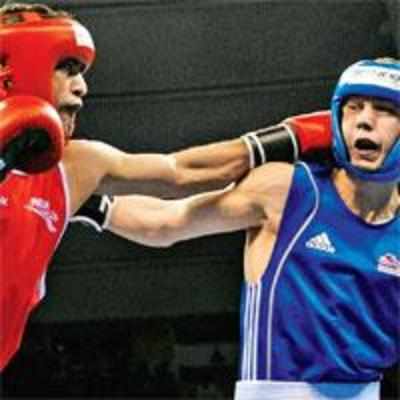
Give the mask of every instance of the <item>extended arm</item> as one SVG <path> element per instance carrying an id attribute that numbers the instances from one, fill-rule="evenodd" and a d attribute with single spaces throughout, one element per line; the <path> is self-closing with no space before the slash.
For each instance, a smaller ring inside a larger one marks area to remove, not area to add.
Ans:
<path id="1" fill-rule="evenodd" d="M 129 240 L 150 246 L 164 247 L 180 241 L 218 233 L 231 232 L 261 225 L 267 220 L 273 224 L 278 223 L 285 201 L 292 174 L 293 166 L 275 163 L 256 169 L 236 187 L 231 186 L 223 190 L 206 193 L 179 200 L 164 200 L 146 196 L 117 196 L 109 210 L 109 215 L 103 219 L 107 221 L 106 228 L 112 232 Z"/>
<path id="2" fill-rule="evenodd" d="M 286 120 L 283 124 L 249 133 L 238 139 L 191 148 L 168 155 L 154 154 L 128 154 L 104 143 L 89 141 L 73 141 L 67 147 L 63 161 L 66 166 L 72 201 L 73 214 L 79 207 L 106 177 L 117 181 L 125 180 L 130 182 L 125 193 L 140 193 L 156 195 L 162 197 L 181 197 L 190 193 L 219 188 L 234 180 L 240 179 L 248 170 L 269 161 L 283 161 L 292 162 L 305 154 L 330 146 L 330 115 L 326 111 L 296 117 Z M 108 186 L 103 192 L 121 193 L 116 187 Z M 135 181 L 143 186 L 134 186 Z"/>
<path id="3" fill-rule="evenodd" d="M 248 170 L 248 151 L 242 141 L 238 140 L 196 147 L 169 155 L 157 154 L 132 154 L 126 153 L 104 143 L 92 141 L 72 141 L 67 147 L 64 155 L 63 162 L 66 168 L 72 204 L 73 214 L 80 206 L 98 187 L 102 182 L 106 181 L 105 187 L 100 187 L 99 193 L 120 193 L 119 181 L 128 182 L 121 192 L 148 194 L 164 197 L 182 197 L 187 194 L 204 190 L 204 185 L 208 182 L 207 188 L 220 188 L 240 177 Z"/>
<path id="4" fill-rule="evenodd" d="M 167 155 L 149 155 L 145 156 L 131 155 L 125 155 L 124 162 L 126 166 L 136 165 L 134 172 L 136 182 L 146 181 L 145 185 L 140 187 L 130 184 L 124 187 L 114 181 L 100 191 L 124 194 L 132 192 L 155 195 L 161 197 L 180 197 L 198 192 L 220 189 L 233 181 L 239 180 L 251 169 L 271 161 L 279 161 L 292 162 L 305 157 L 319 157 L 322 151 L 326 152 L 330 148 L 331 138 L 331 119 L 328 110 L 290 117 L 279 124 L 247 133 L 240 138 L 190 148 Z M 127 167 L 128 180 L 133 178 L 128 176 L 132 171 L 132 167 Z"/>
<path id="5" fill-rule="evenodd" d="M 169 154 L 123 154 L 124 160 L 122 164 L 127 168 L 125 178 L 110 176 L 104 180 L 97 192 L 102 193 L 108 193 L 121 194 L 138 193 L 166 198 L 172 198 L 183 197 L 195 193 L 222 188 L 231 182 L 239 179 L 249 171 L 249 153 L 247 147 L 241 139 L 218 142 L 206 145 L 192 147 Z M 135 164 L 134 168 L 127 167 Z"/>

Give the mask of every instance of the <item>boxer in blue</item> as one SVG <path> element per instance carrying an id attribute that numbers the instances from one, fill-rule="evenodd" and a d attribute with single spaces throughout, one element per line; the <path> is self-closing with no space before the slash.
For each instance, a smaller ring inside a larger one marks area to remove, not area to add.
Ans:
<path id="1" fill-rule="evenodd" d="M 116 197 L 107 219 L 107 229 L 126 238 L 151 246 L 168 246 L 178 241 L 210 234 L 248 229 L 244 258 L 244 282 L 241 305 L 241 357 L 240 374 L 235 393 L 235 400 L 269 400 L 274 399 L 329 400 L 338 399 L 377 400 L 379 396 L 379 383 L 384 369 L 399 361 L 400 218 L 400 64 L 398 60 L 386 58 L 360 61 L 346 69 L 339 80 L 332 99 L 333 154 L 336 162 L 333 167 L 301 162 L 292 165 L 279 162 L 269 162 L 255 169 L 236 186 L 183 199 L 168 201 L 142 196 Z"/>

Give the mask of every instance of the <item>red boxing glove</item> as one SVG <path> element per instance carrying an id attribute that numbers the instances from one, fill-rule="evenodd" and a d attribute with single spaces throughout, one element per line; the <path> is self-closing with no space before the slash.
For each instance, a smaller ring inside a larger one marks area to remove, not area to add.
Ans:
<path id="1" fill-rule="evenodd" d="M 331 115 L 330 111 L 326 110 L 306 114 L 302 114 L 284 119 L 283 124 L 289 125 L 295 135 L 300 147 L 299 152 L 300 157 L 316 151 L 325 150 L 330 149 L 332 144 Z"/>
<path id="2" fill-rule="evenodd" d="M 64 147 L 64 135 L 62 122 L 60 117 L 55 108 L 47 102 L 37 97 L 31 96 L 14 96 L 7 98 L 0 102 L 0 182 L 5 176 L 8 171 L 15 168 L 28 173 L 37 173 L 45 171 L 57 164 L 61 159 Z"/>
<path id="3" fill-rule="evenodd" d="M 250 167 L 254 168 L 266 162 L 273 161 L 294 162 L 301 158 L 312 158 L 315 154 L 315 159 L 319 160 L 322 151 L 328 151 L 331 147 L 332 134 L 331 131 L 331 115 L 329 111 L 320 111 L 307 114 L 303 114 L 285 119 L 282 123 L 245 134 L 242 138 L 244 141 L 249 151 Z"/>

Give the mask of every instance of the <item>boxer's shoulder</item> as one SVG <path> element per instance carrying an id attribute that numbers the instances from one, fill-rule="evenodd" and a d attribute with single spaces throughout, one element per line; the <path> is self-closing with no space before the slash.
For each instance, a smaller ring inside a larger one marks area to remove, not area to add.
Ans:
<path id="1" fill-rule="evenodd" d="M 101 141 L 93 140 L 80 139 L 78 140 L 73 140 L 69 141 L 65 148 L 65 157 L 75 157 L 83 153 L 87 153 L 88 155 L 101 152 L 110 147 L 111 146 Z"/>
<path id="2" fill-rule="evenodd" d="M 89 140 L 72 140 L 67 145 L 64 152 L 63 163 L 67 180 L 71 202 L 71 208 L 73 212 L 81 206 L 82 200 L 91 195 L 96 188 L 103 177 L 107 174 L 108 162 L 107 150 L 112 147 L 102 142 Z"/>
<path id="3" fill-rule="evenodd" d="M 289 187 L 295 169 L 293 164 L 286 163 L 282 162 L 270 162 L 256 168 L 249 173 L 245 187 L 248 188 L 253 187 L 257 191 L 263 191 L 267 190 L 269 192 L 273 187 L 280 186 Z"/>
<path id="4" fill-rule="evenodd" d="M 115 153 L 119 153 L 119 151 L 110 145 L 100 141 L 90 140 L 71 140 L 64 149 L 63 163 L 67 165 L 79 165 L 81 169 L 86 167 L 91 168 L 101 167 L 101 165 L 106 163 Z"/>

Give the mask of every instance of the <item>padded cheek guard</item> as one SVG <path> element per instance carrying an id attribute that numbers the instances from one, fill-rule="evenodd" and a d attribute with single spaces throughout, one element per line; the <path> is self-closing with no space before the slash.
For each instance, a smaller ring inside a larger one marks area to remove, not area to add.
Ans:
<path id="1" fill-rule="evenodd" d="M 336 160 L 337 164 L 359 179 L 372 181 L 383 182 L 400 181 L 400 139 L 397 140 L 387 155 L 381 167 L 375 171 L 369 171 L 353 166 L 350 161 L 343 135 L 341 126 L 342 114 L 341 110 L 345 100 L 352 95 L 368 96 L 388 100 L 400 108 L 400 64 L 392 62 L 379 62 L 371 60 L 363 60 L 353 65 L 346 69 L 340 78 L 334 93 L 331 104 L 333 131 L 333 153 Z"/>
<path id="2" fill-rule="evenodd" d="M 17 14 L 19 22 L 8 24 L 7 19 L 14 15 L 2 15 L 0 22 L 0 62 L 8 67 L 8 77 L 3 88 L 7 92 L 7 96 L 18 95 L 29 95 L 38 96 L 56 106 L 52 86 L 52 77 L 57 64 L 65 58 L 75 58 L 84 64 L 87 71 L 95 57 L 95 47 L 91 36 L 87 29 L 76 21 L 66 17 L 54 18 L 45 18 L 35 12 L 22 12 Z"/>

